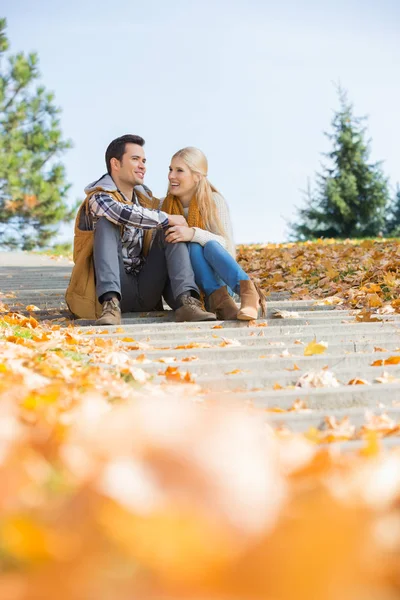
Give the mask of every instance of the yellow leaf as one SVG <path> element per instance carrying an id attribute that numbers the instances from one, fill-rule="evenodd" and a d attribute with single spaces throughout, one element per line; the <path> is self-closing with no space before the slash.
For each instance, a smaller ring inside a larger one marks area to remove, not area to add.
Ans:
<path id="1" fill-rule="evenodd" d="M 36 524 L 26 516 L 13 516 L 5 521 L 1 528 L 1 535 L 3 547 L 5 552 L 19 559 L 28 560 L 42 560 L 49 556 L 48 545 L 44 531 Z"/>
<path id="2" fill-rule="evenodd" d="M 328 346 L 329 345 L 325 342 L 321 341 L 322 342 L 317 342 L 315 338 L 314 340 L 307 345 L 304 350 L 304 356 L 310 356 L 318 354 L 321 354 L 325 352 Z"/>
<path id="3" fill-rule="evenodd" d="M 366 442 L 366 446 L 359 451 L 359 455 L 367 457 L 374 457 L 380 453 L 380 446 L 379 442 L 378 433 L 372 430 L 368 430 L 365 436 Z"/>
<path id="4" fill-rule="evenodd" d="M 373 294 L 368 294 L 368 305 L 372 308 L 374 308 L 382 306 L 383 302 L 381 298 L 375 293 L 371 293 Z"/>

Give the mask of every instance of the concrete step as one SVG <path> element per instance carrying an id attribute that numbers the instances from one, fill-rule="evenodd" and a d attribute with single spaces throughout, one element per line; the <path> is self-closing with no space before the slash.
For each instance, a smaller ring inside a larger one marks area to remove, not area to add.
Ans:
<path id="1" fill-rule="evenodd" d="M 274 427 L 286 427 L 295 432 L 307 431 L 311 427 L 323 427 L 326 416 L 330 416 L 326 410 L 314 410 L 311 409 L 297 412 L 276 413 L 265 411 L 265 419 Z M 400 421 L 400 407 L 389 407 L 384 410 L 380 409 L 376 409 L 372 410 L 361 407 L 349 407 L 347 408 L 338 408 L 334 410 L 334 415 L 337 420 L 341 420 L 347 417 L 352 425 L 358 429 L 364 425 L 366 421 L 366 410 L 376 415 L 385 414 L 398 424 Z"/>
<path id="2" fill-rule="evenodd" d="M 245 371 L 239 373 L 226 376 L 230 371 L 217 373 L 200 371 L 195 381 L 208 389 L 221 391 L 227 389 L 231 390 L 244 389 L 251 390 L 255 388 L 262 389 L 273 389 L 274 386 L 279 385 L 283 387 L 290 386 L 294 386 L 298 380 L 306 371 L 299 371 L 291 372 L 278 370 L 274 371 L 264 370 L 248 369 L 246 373 Z M 389 372 L 392 376 L 400 379 L 400 365 L 390 365 L 381 368 L 373 367 L 348 367 L 332 369 L 333 374 L 342 386 L 346 386 L 350 380 L 357 378 L 366 380 L 372 384 L 376 377 L 382 376 L 383 371 Z M 188 367 L 187 369 L 196 374 L 195 368 Z M 375 385 L 381 386 L 377 382 Z"/>
<path id="3" fill-rule="evenodd" d="M 257 346 L 286 347 L 298 345 L 298 354 L 304 354 L 304 345 L 314 340 L 327 342 L 328 348 L 332 344 L 340 344 L 375 343 L 378 347 L 384 345 L 385 341 L 400 345 L 400 331 L 389 329 L 372 329 L 363 331 L 361 325 L 359 330 L 350 330 L 350 328 L 340 331 L 338 327 L 335 335 L 332 330 L 320 332 L 317 328 L 304 329 L 300 331 L 285 330 L 278 330 L 276 335 L 271 335 L 271 330 L 277 328 L 265 329 L 250 329 L 246 331 L 244 328 L 209 330 L 189 330 L 183 329 L 177 332 L 167 330 L 154 332 L 150 329 L 137 330 L 124 328 L 124 334 L 108 334 L 102 337 L 118 338 L 118 336 L 131 338 L 138 342 L 146 342 L 154 348 L 168 348 L 175 349 L 178 345 L 197 344 L 208 344 L 215 346 L 222 343 L 226 340 L 233 340 L 240 345 L 252 347 Z M 93 337 L 101 337 L 102 333 L 93 333 Z"/>
<path id="4" fill-rule="evenodd" d="M 357 353 L 326 355 L 316 355 L 308 357 L 300 356 L 296 358 L 292 357 L 262 358 L 248 358 L 247 356 L 239 358 L 227 359 L 225 354 L 221 352 L 218 360 L 213 359 L 205 352 L 199 360 L 184 363 L 185 369 L 198 375 L 219 375 L 239 369 L 250 372 L 262 373 L 273 373 L 282 372 L 282 375 L 286 375 L 290 372 L 296 380 L 302 373 L 314 370 L 320 370 L 327 367 L 335 372 L 354 369 L 355 374 L 370 368 L 373 361 L 387 359 L 394 354 L 390 352 L 381 353 Z M 157 372 L 160 368 L 160 362 L 143 362 L 143 368 L 149 372 Z M 372 370 L 368 371 L 376 377 L 384 370 L 390 370 L 397 365 L 384 365 L 378 367 L 374 367 L 376 375 Z M 299 369 L 293 370 L 294 363 Z M 400 349 L 396 356 L 400 359 Z M 149 361 L 149 356 L 145 351 L 145 355 Z M 180 354 L 174 354 L 178 358 Z"/>
<path id="5" fill-rule="evenodd" d="M 395 383 L 387 384 L 377 384 L 363 385 L 342 386 L 335 388 L 297 388 L 277 390 L 268 389 L 248 390 L 241 388 L 236 388 L 234 397 L 239 402 L 249 402 L 260 408 L 270 408 L 276 406 L 286 410 L 291 408 L 296 399 L 303 399 L 311 409 L 320 409 L 326 411 L 330 414 L 338 409 L 355 406 L 376 409 L 381 405 L 385 407 L 392 407 L 394 403 L 400 403 L 400 385 Z M 217 395 L 222 399 L 232 396 L 230 389 L 224 392 L 218 391 Z"/>
<path id="6" fill-rule="evenodd" d="M 222 347 L 218 345 L 214 345 L 209 348 L 170 349 L 160 350 L 153 349 L 149 343 L 148 348 L 144 346 L 136 350 L 129 350 L 135 342 L 122 342 L 122 347 L 126 347 L 128 353 L 133 357 L 144 353 L 148 359 L 155 360 L 172 354 L 181 360 L 182 358 L 195 355 L 201 360 L 217 361 L 224 360 L 236 360 L 236 361 L 279 358 L 285 360 L 285 355 L 281 356 L 286 349 L 289 353 L 288 359 L 293 363 L 298 364 L 298 360 L 304 358 L 304 344 L 286 344 L 283 342 L 278 342 L 274 345 L 268 344 L 261 346 L 252 346 L 246 345 Z M 377 359 L 381 357 L 381 352 L 375 352 L 373 348 L 377 347 L 374 342 L 366 341 L 361 342 L 335 343 L 330 344 L 324 354 L 319 355 L 321 358 L 343 354 L 371 354 Z M 392 342 L 385 342 L 385 348 L 390 355 L 396 354 L 396 349 L 399 353 L 399 341 L 397 338 Z"/>

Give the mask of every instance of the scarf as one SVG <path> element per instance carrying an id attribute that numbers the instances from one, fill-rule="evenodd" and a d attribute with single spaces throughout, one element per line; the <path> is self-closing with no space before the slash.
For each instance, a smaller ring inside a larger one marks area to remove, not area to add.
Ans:
<path id="1" fill-rule="evenodd" d="M 190 201 L 188 215 L 186 218 L 189 227 L 197 227 L 202 229 L 206 229 L 204 222 L 199 210 L 198 202 L 196 196 Z M 177 215 L 184 215 L 184 210 L 182 204 L 179 199 L 170 194 L 163 200 L 162 210 L 168 214 Z"/>

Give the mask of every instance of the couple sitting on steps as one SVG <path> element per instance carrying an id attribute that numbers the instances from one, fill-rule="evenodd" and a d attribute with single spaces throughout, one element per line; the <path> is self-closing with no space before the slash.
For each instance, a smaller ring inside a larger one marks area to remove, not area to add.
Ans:
<path id="1" fill-rule="evenodd" d="M 203 321 L 219 319 L 253 320 L 257 318 L 259 305 L 265 308 L 264 298 L 249 277 L 236 262 L 229 211 L 224 199 L 207 179 L 207 159 L 200 150 L 190 147 L 178 151 L 172 158 L 169 170 L 169 185 L 167 198 L 161 201 L 153 197 L 150 191 L 143 183 L 146 167 L 143 138 L 135 135 L 124 135 L 111 142 L 106 151 L 107 174 L 84 189 L 87 195 L 78 212 L 75 225 L 74 250 L 74 267 L 66 294 L 66 301 L 72 313 L 80 318 L 95 319 L 97 325 L 116 325 L 121 323 L 121 312 L 162 310 L 162 296 L 174 311 L 177 321 Z M 240 295 L 241 305 L 239 310 L 232 297 L 232 291 Z M 207 311 L 201 301 L 201 293 L 205 296 Z"/>

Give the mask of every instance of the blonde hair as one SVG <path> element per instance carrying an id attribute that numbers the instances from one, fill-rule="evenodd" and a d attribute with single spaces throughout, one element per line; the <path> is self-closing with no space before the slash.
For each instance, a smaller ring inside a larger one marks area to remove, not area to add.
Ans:
<path id="1" fill-rule="evenodd" d="M 195 173 L 199 178 L 196 190 L 196 196 L 200 214 L 204 222 L 205 228 L 213 233 L 225 236 L 224 229 L 218 216 L 215 202 L 213 197 L 213 193 L 219 193 L 217 189 L 211 184 L 207 178 L 208 170 L 208 162 L 206 157 L 202 151 L 195 147 L 185 147 L 174 154 L 172 159 L 177 158 L 181 159 L 194 175 Z"/>

